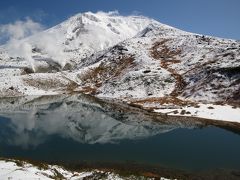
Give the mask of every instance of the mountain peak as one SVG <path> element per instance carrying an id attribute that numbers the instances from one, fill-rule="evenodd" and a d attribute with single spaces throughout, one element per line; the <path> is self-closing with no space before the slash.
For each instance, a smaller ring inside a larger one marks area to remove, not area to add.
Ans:
<path id="1" fill-rule="evenodd" d="M 127 99 L 131 102 L 136 104 L 136 99 L 142 99 L 137 105 L 148 106 L 161 107 L 164 102 L 183 102 L 195 101 L 239 103 L 239 87 L 240 45 L 238 41 L 217 38 L 186 32 L 161 23 L 146 17 L 138 16 L 122 16 L 114 12 L 107 13 L 101 12 L 94 13 L 88 12 L 73 16 L 59 25 L 23 40 L 25 47 L 16 43 L 20 49 L 11 49 L 13 51 L 22 53 L 15 57 L 8 52 L 0 55 L 1 60 L 6 68 L 0 69 L 0 73 L 2 77 L 0 84 L 4 96 L 24 93 L 28 95 L 33 94 L 39 89 L 39 93 L 63 90 L 76 89 L 81 92 L 94 94 L 99 97 L 106 97 L 120 99 Z M 31 64 L 32 72 L 28 69 Z M 30 90 L 25 90 L 26 85 Z M 22 75 L 31 74 L 27 77 Z"/>
<path id="2" fill-rule="evenodd" d="M 135 36 L 138 37 L 149 37 L 164 36 L 162 37 L 175 36 L 191 34 L 176 28 L 169 26 L 168 25 L 157 22 L 152 22 L 154 23 L 151 23 L 147 26 Z"/>
<path id="3" fill-rule="evenodd" d="M 140 31 L 150 24 L 157 21 L 144 17 L 140 16 L 121 16 L 115 12 L 111 12 L 107 13 L 101 12 L 94 13 L 90 12 L 83 13 L 77 14 L 60 24 L 46 31 L 45 35 L 46 34 L 52 37 L 57 36 L 56 41 L 59 44 L 64 44 L 64 48 L 65 52 L 72 52 L 67 54 L 71 59 L 77 57 L 79 60 L 79 54 L 81 57 L 80 59 L 85 58 L 96 52 L 104 50 L 121 42 L 136 35 Z"/>
<path id="4" fill-rule="evenodd" d="M 117 11 L 104 12 L 100 11 L 95 13 L 88 11 L 89 12 L 79 13 L 69 18 L 66 22 L 69 21 L 73 22 L 76 21 L 82 21 L 87 24 L 90 23 L 108 22 L 110 21 L 112 23 L 121 23 L 129 21 L 145 21 L 158 22 L 154 20 L 143 16 L 137 16 L 133 15 L 125 16 L 120 15 Z"/>

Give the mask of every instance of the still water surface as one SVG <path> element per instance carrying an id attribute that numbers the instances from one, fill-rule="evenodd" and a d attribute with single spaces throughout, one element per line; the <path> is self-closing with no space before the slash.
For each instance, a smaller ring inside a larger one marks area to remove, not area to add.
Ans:
<path id="1" fill-rule="evenodd" d="M 99 102 L 87 97 L 81 95 L 77 96 L 60 96 L 35 98 L 33 97 L 28 97 L 24 99 L 6 99 L 2 100 L 0 116 L 0 157 L 13 158 L 23 158 L 48 162 L 89 163 L 135 163 L 179 169 L 190 171 L 201 171 L 221 168 L 226 169 L 240 169 L 240 136 L 237 131 L 234 133 L 218 127 L 213 126 L 209 126 L 201 122 L 190 121 L 188 122 L 176 119 L 167 119 L 163 120 L 143 112 L 125 107 L 117 107 L 109 103 Z"/>

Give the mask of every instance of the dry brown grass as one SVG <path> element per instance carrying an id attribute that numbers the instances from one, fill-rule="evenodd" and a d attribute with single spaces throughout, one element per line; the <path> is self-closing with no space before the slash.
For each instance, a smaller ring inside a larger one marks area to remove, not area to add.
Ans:
<path id="1" fill-rule="evenodd" d="M 151 107 L 145 107 L 143 106 L 147 103 L 156 103 L 163 106 L 164 107 L 166 105 L 181 106 L 194 106 L 198 105 L 194 102 L 185 100 L 178 99 L 177 97 L 170 96 L 168 97 L 150 98 L 149 98 L 138 100 L 133 101 L 135 100 L 130 101 L 129 105 L 131 105 L 131 106 L 147 110 L 152 112 L 155 108 L 156 109 L 155 105 Z"/>
<path id="2" fill-rule="evenodd" d="M 132 57 L 122 57 L 120 60 L 116 61 L 113 63 L 108 64 L 106 63 L 102 63 L 98 66 L 89 70 L 79 77 L 83 82 L 98 84 L 103 81 L 107 79 L 105 78 L 109 79 L 117 77 L 121 75 L 124 71 L 125 70 L 131 66 L 134 66 L 134 58 Z"/>
<path id="3" fill-rule="evenodd" d="M 87 86 L 83 87 L 80 91 L 80 92 L 88 94 L 96 94 L 97 90 L 98 89 L 93 87 Z"/>
<path id="4" fill-rule="evenodd" d="M 161 177 L 157 174 L 150 172 L 143 172 L 142 175 L 143 176 L 147 178 L 152 178 L 161 179 Z"/>
<path id="5" fill-rule="evenodd" d="M 181 93 L 186 85 L 186 83 L 180 74 L 177 73 L 175 69 L 171 68 L 170 65 L 180 63 L 181 61 L 176 59 L 176 56 L 182 53 L 180 49 L 174 50 L 169 49 L 165 43 L 169 41 L 169 39 L 165 39 L 160 41 L 155 42 L 150 50 L 151 56 L 155 59 L 160 60 L 160 66 L 170 72 L 175 79 L 176 81 L 175 89 L 170 93 L 171 96 L 176 97 Z"/>
<path id="6" fill-rule="evenodd" d="M 39 89 L 46 90 L 55 90 L 66 91 L 70 92 L 74 91 L 74 89 L 78 87 L 78 84 L 73 81 L 67 80 L 69 81 L 63 81 L 63 79 L 59 78 L 50 78 L 46 79 L 42 78 L 37 78 L 29 77 L 27 78 L 23 78 L 24 83 L 25 83 L 29 86 L 35 87 Z"/>
<path id="7" fill-rule="evenodd" d="M 173 61 L 175 60 L 175 56 L 179 55 L 181 52 L 181 50 L 179 49 L 175 50 L 175 51 L 168 48 L 165 43 L 169 41 L 169 39 L 163 39 L 165 40 L 158 41 L 154 43 L 151 49 L 151 56 L 155 59 L 164 59 L 164 61 L 168 61 L 173 60 Z"/>
<path id="8" fill-rule="evenodd" d="M 186 83 L 181 75 L 177 73 L 173 70 L 172 69 L 168 69 L 172 74 L 172 75 L 175 79 L 176 80 L 176 84 L 174 90 L 169 94 L 172 96 L 176 97 L 184 91 L 182 90 L 186 87 Z"/>
<path id="9" fill-rule="evenodd" d="M 117 60 L 111 61 L 109 62 L 111 63 L 102 63 L 98 66 L 89 70 L 83 74 L 82 73 L 79 77 L 80 79 L 83 83 L 83 92 L 90 92 L 95 93 L 99 87 L 101 87 L 104 82 L 108 81 L 114 78 L 118 77 L 126 72 L 126 70 L 135 66 L 134 59 L 133 55 L 128 57 L 123 57 Z"/>
<path id="10" fill-rule="evenodd" d="M 41 89 L 46 90 L 53 89 L 57 89 L 57 88 L 66 86 L 66 84 L 65 84 L 58 79 L 51 79 L 35 78 L 24 78 L 23 80 L 27 85 L 35 87 Z"/>
<path id="11" fill-rule="evenodd" d="M 79 85 L 73 81 L 69 81 L 69 83 L 63 88 L 67 91 L 70 92 L 74 92 L 75 90 Z"/>

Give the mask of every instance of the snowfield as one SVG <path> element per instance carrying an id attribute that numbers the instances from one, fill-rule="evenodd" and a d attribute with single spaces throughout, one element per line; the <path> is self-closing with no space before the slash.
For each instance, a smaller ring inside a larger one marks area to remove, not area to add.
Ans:
<path id="1" fill-rule="evenodd" d="M 0 179 L 3 180 L 10 180 L 8 179 L 17 180 L 48 180 L 61 179 L 74 180 L 95 179 L 117 180 L 122 180 L 127 179 L 131 180 L 136 179 L 154 179 L 141 176 L 139 177 L 133 175 L 128 177 L 122 177 L 119 175 L 115 173 L 111 172 L 97 170 L 81 172 L 71 171 L 65 169 L 59 166 L 53 165 L 42 164 L 40 163 L 37 165 L 33 165 L 33 164 L 22 161 L 8 159 L 10 160 L 0 160 Z M 169 179 L 165 178 L 161 177 L 160 180 L 167 180 Z"/>
<path id="2" fill-rule="evenodd" d="M 42 169 L 31 164 L 23 162 L 15 161 L 17 162 L 5 161 L 1 160 L 0 163 L 0 178 L 4 180 L 11 179 L 17 179 L 21 180 L 30 179 L 50 180 L 58 178 L 65 178 L 70 180 L 77 179 L 82 179 L 85 177 L 91 176 L 94 172 L 81 172 L 83 173 L 71 172 L 66 170 L 60 167 L 56 166 L 47 166 L 47 164 L 44 170 L 44 168 Z M 16 163 L 16 162 L 23 163 L 20 165 Z"/>
<path id="3" fill-rule="evenodd" d="M 226 121 L 233 122 L 239 122 L 240 124 L 240 108 L 234 107 L 227 105 L 223 105 L 203 104 L 198 104 L 198 105 L 194 107 L 195 106 L 184 107 L 177 109 L 179 108 L 173 109 L 175 108 L 169 109 L 156 109 L 154 110 L 155 112 L 164 113 L 168 115 L 196 117 L 209 119 Z"/>
<path id="4" fill-rule="evenodd" d="M 123 179 L 119 177 L 120 176 L 109 172 L 94 171 L 86 172 L 80 172 L 82 173 L 76 172 L 68 171 L 62 168 L 63 167 L 55 166 L 45 165 L 45 168 L 38 167 L 28 163 L 22 162 L 21 161 L 22 165 L 20 167 L 17 163 L 9 161 L 0 161 L 0 178 L 4 180 L 13 179 L 24 180 L 28 179 L 34 180 L 32 179 L 41 180 L 64 179 L 73 180 L 80 180 L 86 178 L 98 178 L 98 173 L 101 178 L 101 174 L 105 174 L 105 178 L 109 180 L 119 180 Z"/>
<path id="5" fill-rule="evenodd" d="M 167 114 L 172 115 L 170 111 L 175 108 L 175 115 L 192 116 L 229 121 L 239 122 L 240 93 L 240 42 L 235 40 L 218 38 L 186 32 L 161 23 L 149 18 L 138 16 L 121 16 L 115 12 L 108 13 L 100 12 L 96 13 L 86 12 L 72 17 L 56 26 L 26 38 L 9 42 L 0 47 L 0 97 L 10 97 L 34 95 L 46 95 L 76 93 L 86 93 L 97 97 L 118 100 L 150 110 L 161 113 L 170 112 Z M 193 104 L 199 104 L 199 110 L 188 106 Z M 180 113 L 180 109 L 189 113 Z M 210 104 L 214 108 L 209 110 Z M 215 104 L 222 104 L 222 107 Z"/>

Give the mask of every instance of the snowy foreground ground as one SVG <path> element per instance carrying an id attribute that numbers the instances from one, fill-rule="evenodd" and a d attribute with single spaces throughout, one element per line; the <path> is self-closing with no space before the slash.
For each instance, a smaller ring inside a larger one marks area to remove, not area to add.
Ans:
<path id="1" fill-rule="evenodd" d="M 235 107 L 228 105 L 223 105 L 203 104 L 198 104 L 200 105 L 194 107 L 192 106 L 183 107 L 174 109 L 173 108 L 169 109 L 168 108 L 162 109 L 156 109 L 153 111 L 157 112 L 164 113 L 168 115 L 183 116 L 195 117 L 204 118 L 208 119 L 225 121 L 234 122 L 240 123 L 240 109 L 239 107 Z"/>
<path id="2" fill-rule="evenodd" d="M 69 171 L 58 166 L 43 165 L 39 166 L 35 166 L 29 163 L 11 160 L 9 161 L 1 160 L 0 163 L 0 179 L 3 180 L 11 180 L 9 179 L 16 180 L 14 179 L 21 180 L 42 180 L 63 179 L 71 180 L 92 179 L 101 179 L 112 180 L 133 179 L 139 179 L 140 177 L 131 176 L 127 177 L 121 177 L 120 175 L 110 172 L 105 172 L 96 170 L 92 171 L 84 172 L 79 172 Z M 168 180 L 165 178 L 161 178 L 161 180 Z M 149 178 L 144 178 L 147 179 Z"/>

